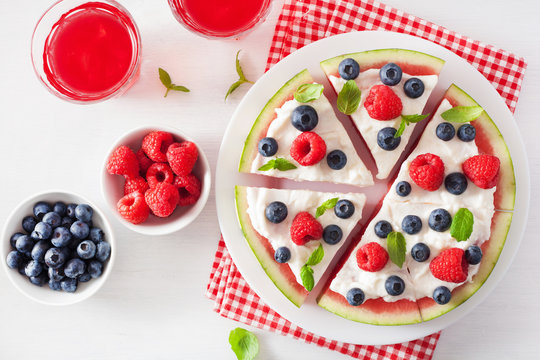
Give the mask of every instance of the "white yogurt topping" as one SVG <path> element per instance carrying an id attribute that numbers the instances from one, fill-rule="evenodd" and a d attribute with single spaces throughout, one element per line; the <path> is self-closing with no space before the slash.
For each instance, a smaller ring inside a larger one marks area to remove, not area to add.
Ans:
<path id="1" fill-rule="evenodd" d="M 344 152 L 347 158 L 346 166 L 339 170 L 334 170 L 329 167 L 325 157 L 317 164 L 310 166 L 303 166 L 297 163 L 290 155 L 290 148 L 293 140 L 302 133 L 291 125 L 291 116 L 294 109 L 302 104 L 293 99 L 284 103 L 282 107 L 276 109 L 277 116 L 271 123 L 267 131 L 266 137 L 272 137 L 278 142 L 278 151 L 273 157 L 264 157 L 258 152 L 251 166 L 251 172 L 279 177 L 283 177 L 297 180 L 326 181 L 336 183 L 342 183 L 363 186 L 373 185 L 373 179 L 371 174 L 357 154 L 352 142 L 343 126 L 337 118 L 332 107 L 323 94 L 319 99 L 307 103 L 317 111 L 318 117 L 318 124 L 312 131 L 318 134 L 325 141 L 328 153 L 334 150 L 340 150 Z M 297 169 L 282 171 L 275 169 L 264 171 L 257 170 L 264 164 L 277 157 L 284 158 L 296 165 Z"/>
<path id="2" fill-rule="evenodd" d="M 377 143 L 377 135 L 380 130 L 386 127 L 391 127 L 398 128 L 401 121 L 401 117 L 387 121 L 380 121 L 371 118 L 367 112 L 363 104 L 369 93 L 372 86 L 382 84 L 379 77 L 379 69 L 369 69 L 361 72 L 355 80 L 361 92 L 361 99 L 360 104 L 356 112 L 351 115 L 354 122 L 369 148 L 375 160 L 378 170 L 377 179 L 385 179 L 389 174 L 398 160 L 408 142 L 414 128 L 415 124 L 412 124 L 407 127 L 401 137 L 400 145 L 395 149 L 391 151 L 382 149 Z M 430 95 L 438 80 L 438 75 L 412 76 L 403 72 L 401 83 L 391 87 L 397 96 L 401 99 L 403 107 L 402 114 L 406 115 L 421 114 Z M 424 92 L 420 97 L 413 99 L 405 95 L 403 87 L 406 81 L 414 76 L 423 81 L 425 88 Z M 338 94 L 347 80 L 330 75 L 329 79 Z"/>
<path id="3" fill-rule="evenodd" d="M 262 188 L 248 187 L 247 192 L 248 213 L 254 228 L 258 233 L 267 238 L 274 249 L 285 246 L 291 251 L 291 258 L 288 263 L 297 280 L 301 284 L 300 270 L 314 250 L 322 243 L 324 251 L 324 257 L 320 263 L 312 267 L 316 284 L 324 273 L 336 253 L 346 241 L 347 237 L 361 218 L 366 198 L 364 194 L 352 193 L 343 194 L 337 193 L 326 193 L 303 190 L 282 190 Z M 347 219 L 342 219 L 336 216 L 333 210 L 328 210 L 317 219 L 323 227 L 334 224 L 340 227 L 343 232 L 343 236 L 340 242 L 332 246 L 321 240 L 313 240 L 301 246 L 295 244 L 290 237 L 290 229 L 293 219 L 298 213 L 306 211 L 315 216 L 316 209 L 325 201 L 335 197 L 351 201 L 355 207 L 353 215 Z M 274 201 L 281 201 L 287 206 L 288 215 L 284 221 L 278 224 L 272 223 L 266 219 L 265 212 L 266 206 Z"/>

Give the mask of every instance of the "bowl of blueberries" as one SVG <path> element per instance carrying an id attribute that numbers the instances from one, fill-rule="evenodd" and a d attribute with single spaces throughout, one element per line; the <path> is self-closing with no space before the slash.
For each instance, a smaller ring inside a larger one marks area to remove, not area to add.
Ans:
<path id="1" fill-rule="evenodd" d="M 49 191 L 32 196 L 21 203 L 11 214 L 5 224 L 2 239 L 2 260 L 9 279 L 23 294 L 40 303 L 52 305 L 66 305 L 76 303 L 88 298 L 98 291 L 110 274 L 115 259 L 115 242 L 111 227 L 103 213 L 93 204 L 79 195 L 63 191 Z"/>

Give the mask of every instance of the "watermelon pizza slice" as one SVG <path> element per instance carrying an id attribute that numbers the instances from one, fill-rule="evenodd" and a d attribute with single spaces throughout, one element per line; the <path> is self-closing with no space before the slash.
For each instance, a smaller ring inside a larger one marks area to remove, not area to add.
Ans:
<path id="1" fill-rule="evenodd" d="M 402 49 L 381 49 L 341 55 L 321 62 L 322 67 L 338 96 L 337 104 L 340 111 L 351 116 L 354 124 L 370 150 L 378 169 L 377 179 L 386 179 L 396 164 L 409 141 L 415 124 L 426 117 L 421 115 L 429 97 L 437 83 L 439 74 L 444 64 L 444 60 L 420 52 Z"/>

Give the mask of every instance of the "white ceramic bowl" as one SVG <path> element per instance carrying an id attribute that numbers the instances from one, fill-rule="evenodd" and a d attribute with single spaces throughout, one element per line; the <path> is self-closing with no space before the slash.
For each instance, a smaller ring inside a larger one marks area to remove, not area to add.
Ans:
<path id="1" fill-rule="evenodd" d="M 180 142 L 185 140 L 197 143 L 191 138 L 177 129 L 169 126 L 148 126 L 131 130 L 116 141 L 108 152 L 102 167 L 101 187 L 103 195 L 107 204 L 120 222 L 129 228 L 136 232 L 147 235 L 163 235 L 175 232 L 187 226 L 200 214 L 206 203 L 210 192 L 211 184 L 211 170 L 205 154 L 198 145 L 199 157 L 192 172 L 201 180 L 201 193 L 200 197 L 196 203 L 192 205 L 183 207 L 177 207 L 170 217 L 164 218 L 157 217 L 151 214 L 146 221 L 140 224 L 133 224 L 124 219 L 117 211 L 117 202 L 123 197 L 124 177 L 117 175 L 112 175 L 107 172 L 106 167 L 107 161 L 111 153 L 118 147 L 122 145 L 127 146 L 136 152 L 141 146 L 143 138 L 149 133 L 153 131 L 163 131 L 171 133 L 176 141 Z"/>
<path id="2" fill-rule="evenodd" d="M 55 305 L 70 305 L 84 300 L 96 293 L 105 282 L 109 276 L 113 267 L 116 253 L 116 246 L 112 229 L 107 219 L 97 206 L 82 196 L 73 193 L 62 191 L 53 190 L 33 195 L 25 200 L 13 210 L 6 222 L 2 233 L 1 260 L 3 268 L 6 270 L 8 277 L 18 290 L 28 297 L 42 304 Z M 89 205 L 94 209 L 94 214 L 92 220 L 94 225 L 102 229 L 105 234 L 105 240 L 111 245 L 111 253 L 110 257 L 105 264 L 103 272 L 101 276 L 86 283 L 79 283 L 77 289 L 74 293 L 67 293 L 63 291 L 52 291 L 47 284 L 41 287 L 31 284 L 28 278 L 17 271 L 8 267 L 6 261 L 7 254 L 11 251 L 10 240 L 11 235 L 17 232 L 24 232 L 22 228 L 22 218 L 33 213 L 33 205 L 40 201 L 44 201 L 53 204 L 59 200 L 67 204 L 72 203 L 80 204 L 84 203 Z"/>

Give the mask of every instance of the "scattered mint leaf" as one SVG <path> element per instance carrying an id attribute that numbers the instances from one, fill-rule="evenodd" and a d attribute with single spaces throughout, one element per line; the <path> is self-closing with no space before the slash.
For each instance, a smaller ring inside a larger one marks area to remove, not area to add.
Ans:
<path id="1" fill-rule="evenodd" d="M 312 84 L 304 84 L 298 87 L 294 94 L 294 97 L 298 102 L 303 103 L 311 102 L 311 101 L 319 99 L 323 92 L 324 88 L 323 84 L 310 83 Z"/>
<path id="2" fill-rule="evenodd" d="M 238 360 L 253 360 L 258 353 L 259 349 L 259 344 L 257 339 L 255 335 L 249 331 L 245 329 L 238 327 L 230 332 L 229 337 L 229 342 L 234 353 L 235 353 Z"/>
<path id="3" fill-rule="evenodd" d="M 314 285 L 313 269 L 308 265 L 303 265 L 300 271 L 300 274 L 302 281 L 303 286 L 305 287 L 307 291 L 311 291 L 313 289 Z"/>
<path id="4" fill-rule="evenodd" d="M 239 79 L 230 86 L 226 94 L 225 99 L 226 100 L 229 95 L 234 91 L 241 85 L 244 83 L 248 83 L 253 84 L 253 82 L 248 80 L 245 76 L 242 69 L 239 59 L 239 54 L 241 50 L 238 50 L 237 54 L 236 55 L 236 71 L 239 77 Z"/>
<path id="5" fill-rule="evenodd" d="M 359 105 L 361 97 L 361 92 L 354 80 L 348 80 L 344 85 L 342 89 L 338 95 L 337 102 L 338 110 L 346 115 L 350 115 L 356 111 Z"/>
<path id="6" fill-rule="evenodd" d="M 444 120 L 451 122 L 455 122 L 462 123 L 469 122 L 473 121 L 481 115 L 484 110 L 479 106 L 456 106 L 442 113 L 441 116 Z"/>
<path id="7" fill-rule="evenodd" d="M 402 233 L 393 231 L 393 232 L 389 233 L 387 237 L 387 248 L 389 256 L 392 262 L 401 268 L 405 260 L 406 248 L 406 241 Z"/>
<path id="8" fill-rule="evenodd" d="M 321 243 L 320 245 L 319 243 L 319 247 L 313 251 L 313 252 L 308 259 L 305 265 L 310 266 L 314 266 L 320 263 L 322 260 L 324 256 L 324 250 Z"/>
<path id="9" fill-rule="evenodd" d="M 167 97 L 168 94 L 170 90 L 177 91 L 187 92 L 191 91 L 187 88 L 183 86 L 173 84 L 170 76 L 167 71 L 161 68 L 158 68 L 158 72 L 160 80 L 162 83 L 166 88 L 167 89 L 163 97 Z"/>
<path id="10" fill-rule="evenodd" d="M 415 114 L 411 115 L 401 115 L 401 119 L 402 119 L 399 127 L 395 135 L 394 134 L 394 138 L 396 138 L 400 137 L 403 133 L 406 127 L 412 123 L 417 123 L 423 120 L 430 115 L 428 114 L 424 115 L 420 114 Z"/>
<path id="11" fill-rule="evenodd" d="M 399 138 L 403 133 L 407 125 L 408 125 L 405 120 L 402 119 L 402 120 L 398 129 L 394 135 L 394 138 Z"/>
<path id="12" fill-rule="evenodd" d="M 321 216 L 325 213 L 326 210 L 329 210 L 335 207 L 336 204 L 339 199 L 338 197 L 324 201 L 316 210 L 316 213 L 315 218 L 317 218 Z"/>
<path id="13" fill-rule="evenodd" d="M 272 169 L 276 169 L 280 171 L 286 171 L 298 168 L 293 164 L 287 160 L 283 158 L 277 158 L 275 159 L 270 160 L 265 164 L 263 165 L 257 170 L 262 171 L 267 171 Z"/>
<path id="14" fill-rule="evenodd" d="M 466 208 L 460 208 L 454 216 L 451 223 L 450 232 L 452 237 L 458 241 L 466 241 L 470 236 L 472 234 L 474 222 L 474 217 L 472 213 Z"/>

